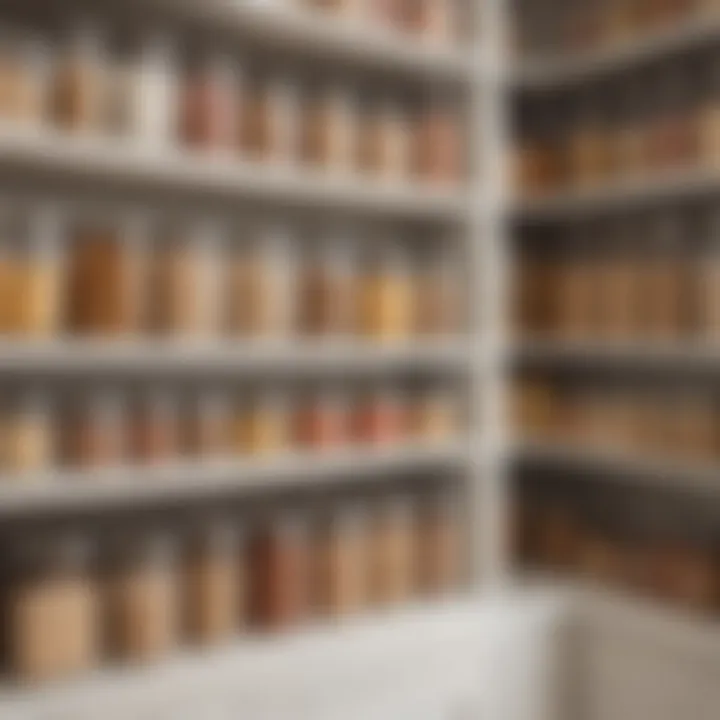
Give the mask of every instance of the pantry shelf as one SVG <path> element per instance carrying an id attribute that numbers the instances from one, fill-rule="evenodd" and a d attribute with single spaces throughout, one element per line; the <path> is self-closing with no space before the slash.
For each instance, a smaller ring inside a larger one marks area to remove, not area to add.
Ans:
<path id="1" fill-rule="evenodd" d="M 574 366 L 593 365 L 628 367 L 637 366 L 642 367 L 699 370 L 714 372 L 720 369 L 720 345 L 701 341 L 663 342 L 645 341 L 623 342 L 603 342 L 560 340 L 533 340 L 521 342 L 513 352 L 514 359 L 535 364 L 550 365 L 562 365 L 569 364 Z"/>
<path id="2" fill-rule="evenodd" d="M 184 21 L 194 27 L 230 34 L 240 40 L 247 40 L 267 51 L 343 64 L 362 70 L 380 71 L 406 78 L 425 78 L 466 84 L 473 81 L 473 66 L 471 53 L 454 46 L 443 47 L 433 43 L 410 39 L 395 31 L 363 27 L 362 21 L 356 18 L 334 18 L 308 8 L 277 7 L 273 8 L 264 3 L 243 3 L 221 0 L 199 3 L 189 0 L 153 0 L 151 7 L 166 16 Z M 148 5 L 141 2 L 141 9 Z"/>
<path id="3" fill-rule="evenodd" d="M 468 442 L 456 441 L 382 448 L 362 448 L 314 453 L 292 453 L 267 459 L 254 459 L 242 461 L 217 459 L 205 462 L 69 471 L 55 471 L 28 478 L 0 477 L 0 517 L 55 511 L 61 512 L 173 501 L 182 501 L 278 488 L 304 487 L 365 480 L 376 483 L 393 476 L 409 473 L 467 467 L 470 459 Z"/>
<path id="4" fill-rule="evenodd" d="M 400 343 L 375 345 L 367 343 L 315 342 L 262 343 L 221 341 L 217 343 L 188 342 L 94 341 L 69 341 L 25 343 L 0 342 L 0 374 L 15 374 L 81 376 L 104 374 L 217 374 L 263 374 L 304 375 L 356 373 L 386 373 L 396 371 L 460 371 L 468 367 L 467 343 L 462 340 L 448 342 Z"/>
<path id="5" fill-rule="evenodd" d="M 561 88 L 570 84 L 580 84 L 604 75 L 629 71 L 657 59 L 663 59 L 709 45 L 720 38 L 720 23 L 711 17 L 699 16 L 637 40 L 628 40 L 609 47 L 583 54 L 544 59 L 536 59 L 531 62 L 521 61 L 519 65 L 511 74 L 511 83 L 516 89 L 526 91 L 541 91 Z"/>
<path id="6" fill-rule="evenodd" d="M 372 216 L 387 216 L 405 219 L 461 223 L 472 207 L 466 191 L 414 184 L 398 185 L 303 169 L 294 170 L 279 165 L 273 167 L 210 154 L 192 153 L 171 148 L 146 146 L 138 141 L 75 137 L 48 131 L 36 132 L 20 131 L 0 126 L 0 177 L 12 181 L 16 188 L 19 181 L 75 183 L 93 190 L 106 189 L 128 190 L 134 194 L 151 192 L 178 195 L 193 199 L 203 198 L 297 210 L 340 211 Z"/>
<path id="7" fill-rule="evenodd" d="M 607 483 L 631 486 L 640 486 L 705 493 L 715 497 L 720 497 L 720 464 L 714 463 L 653 457 L 627 451 L 581 446 L 582 445 L 544 441 L 522 441 L 515 449 L 513 455 L 516 460 L 533 465 L 577 471 L 590 471 L 587 475 L 583 472 L 577 472 L 572 477 L 594 479 L 600 474 Z"/>
<path id="8" fill-rule="evenodd" d="M 544 198 L 517 202 L 510 214 L 516 221 L 529 223 L 558 221 L 595 213 L 604 213 L 655 205 L 668 201 L 674 203 L 697 199 L 707 199 L 720 193 L 720 173 L 715 169 L 696 168 L 660 174 L 657 178 L 614 182 L 603 187 L 558 193 Z"/>

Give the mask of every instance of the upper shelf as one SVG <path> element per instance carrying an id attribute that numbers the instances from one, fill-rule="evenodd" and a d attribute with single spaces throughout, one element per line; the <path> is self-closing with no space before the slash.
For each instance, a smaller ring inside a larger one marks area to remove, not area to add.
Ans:
<path id="1" fill-rule="evenodd" d="M 609 47 L 587 53 L 553 58 L 545 60 L 521 61 L 520 66 L 511 76 L 513 86 L 522 90 L 537 91 L 558 89 L 564 86 L 590 81 L 597 77 L 616 72 L 624 72 L 654 60 L 685 52 L 712 43 L 720 38 L 720 21 L 716 18 L 699 16 L 637 40 L 628 40 Z"/>
<path id="2" fill-rule="evenodd" d="M 698 167 L 685 170 L 670 171 L 657 177 L 640 178 L 629 181 L 620 180 L 594 188 L 563 191 L 535 200 L 519 200 L 512 208 L 511 213 L 515 219 L 527 222 L 548 221 L 568 219 L 588 214 L 610 212 L 658 204 L 664 201 L 679 201 L 706 197 L 720 193 L 720 173 L 717 168 Z"/>
<path id="3" fill-rule="evenodd" d="M 0 173 L 17 187 L 20 180 L 29 180 L 36 189 L 39 182 L 51 181 L 63 188 L 72 183 L 84 184 L 91 189 L 123 189 L 143 197 L 148 191 L 191 199 L 203 198 L 238 203 L 271 205 L 276 210 L 280 206 L 293 210 L 318 210 L 431 221 L 462 222 L 470 207 L 469 198 L 463 188 L 443 188 L 407 183 L 385 183 L 354 176 L 278 165 L 267 165 L 164 147 L 148 147 L 137 141 L 78 137 L 47 131 L 19 131 L 6 126 L 0 128 Z"/>

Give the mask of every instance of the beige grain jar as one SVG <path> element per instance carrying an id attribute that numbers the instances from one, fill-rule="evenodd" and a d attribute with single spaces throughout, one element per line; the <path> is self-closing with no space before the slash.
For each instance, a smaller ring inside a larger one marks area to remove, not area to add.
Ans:
<path id="1" fill-rule="evenodd" d="M 286 451 L 290 444 L 289 400 L 283 391 L 266 390 L 253 393 L 237 400 L 232 410 L 231 429 L 231 444 L 234 452 L 240 455 L 273 455 Z"/>
<path id="2" fill-rule="evenodd" d="M 439 385 L 438 386 L 420 389 L 411 401 L 410 422 L 410 432 L 417 441 L 446 442 L 458 438 L 460 427 L 460 423 L 457 393 L 450 387 Z"/>
<path id="3" fill-rule="evenodd" d="M 463 544 L 458 498 L 448 492 L 433 494 L 420 508 L 418 522 L 418 541 L 417 563 L 419 587 L 421 592 L 433 595 L 447 593 L 457 589 L 462 572 L 461 548 Z"/>
<path id="4" fill-rule="evenodd" d="M 39 471 L 49 468 L 53 459 L 54 443 L 50 400 L 45 392 L 35 389 L 16 395 L 8 400 L 4 407 L 1 444 L 2 454 L 2 467 L 9 472 L 10 476 L 20 481 L 32 478 Z"/>
<path id="5" fill-rule="evenodd" d="M 104 607 L 104 628 L 108 650 L 119 659 L 138 663 L 152 661 L 168 654 L 177 646 L 180 622 L 180 597 L 175 544 L 171 536 L 161 533 L 142 532 L 122 539 L 114 546 L 105 588 Z"/>
<path id="6" fill-rule="evenodd" d="M 356 148 L 356 160 L 359 171 L 374 178 L 392 183 L 407 181 L 412 165 L 412 139 L 410 113 L 401 102 L 391 99 L 371 97 L 364 97 L 361 103 L 358 120 L 358 132 Z"/>
<path id="7" fill-rule="evenodd" d="M 185 450 L 190 456 L 206 459 L 217 459 L 227 457 L 231 449 L 230 434 L 230 421 L 231 415 L 230 404 L 224 393 L 216 388 L 200 389 L 186 406 L 186 419 L 184 445 Z"/>
<path id="8" fill-rule="evenodd" d="M 0 117 L 3 121 L 22 127 L 38 127 L 43 120 L 44 107 L 48 82 L 48 72 L 47 51 L 40 38 L 33 37 L 23 30 L 4 30 L 0 35 Z"/>
<path id="9" fill-rule="evenodd" d="M 157 463 L 166 462 L 177 457 L 180 451 L 180 442 L 178 422 L 178 404 L 175 397 L 168 389 L 158 388 L 150 391 L 146 390 L 133 401 L 130 416 L 130 433 L 131 449 L 130 454 L 133 461 L 144 463 Z"/>
<path id="10" fill-rule="evenodd" d="M 432 249 L 421 254 L 414 272 L 413 324 L 416 334 L 424 336 L 451 336 L 461 331 L 463 314 L 462 309 L 465 296 L 464 267 L 457 254 L 448 249 Z"/>

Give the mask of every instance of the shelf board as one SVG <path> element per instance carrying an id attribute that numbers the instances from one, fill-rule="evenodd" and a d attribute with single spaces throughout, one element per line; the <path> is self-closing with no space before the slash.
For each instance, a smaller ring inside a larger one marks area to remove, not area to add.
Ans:
<path id="1" fill-rule="evenodd" d="M 655 369 L 682 369 L 715 372 L 720 370 L 720 342 L 714 343 L 699 341 L 635 341 L 629 342 L 609 341 L 605 342 L 556 339 L 546 340 L 535 340 L 531 339 L 518 344 L 512 354 L 514 358 L 532 363 L 576 366 L 591 365 L 650 368 Z"/>
<path id="2" fill-rule="evenodd" d="M 40 131 L 22 130 L 5 125 L 0 127 L 0 174 L 16 183 L 20 180 L 31 181 L 33 189 L 39 182 L 61 183 L 60 190 L 74 182 L 95 191 L 102 189 L 122 189 L 137 193 L 158 192 L 193 200 L 207 198 L 238 203 L 271 205 L 275 209 L 342 211 L 363 215 L 397 217 L 407 219 L 460 223 L 468 215 L 470 207 L 469 197 L 464 189 L 432 187 L 424 184 L 393 184 L 347 175 L 258 163 L 169 147 L 143 145 L 141 141 L 72 136 L 47 130 Z"/>
<path id="3" fill-rule="evenodd" d="M 716 18 L 701 15 L 653 33 L 643 38 L 626 40 L 612 46 L 593 51 L 546 59 L 538 58 L 531 61 L 521 61 L 519 66 L 511 75 L 511 84 L 519 90 L 536 91 L 559 89 L 569 85 L 590 82 L 599 77 L 613 73 L 627 72 L 653 61 L 669 57 L 707 46 L 720 39 L 720 24 Z"/>
<path id="4" fill-rule="evenodd" d="M 387 448 L 362 447 L 317 453 L 291 453 L 267 459 L 227 460 L 148 466 L 134 466 L 93 470 L 55 471 L 28 477 L 0 475 L 0 517 L 52 511 L 64 512 L 109 507 L 180 501 L 278 489 L 318 486 L 362 480 L 381 482 L 389 476 L 468 466 L 470 454 L 468 442 L 457 441 L 449 443 L 410 445 Z"/>
<path id="5" fill-rule="evenodd" d="M 194 0 L 151 0 L 150 7 L 168 17 L 183 20 L 195 28 L 199 27 L 232 35 L 240 40 L 249 41 L 267 51 L 279 52 L 297 57 L 344 64 L 357 69 L 377 71 L 405 78 L 426 78 L 442 81 L 469 84 L 473 77 L 472 49 L 459 49 L 457 44 L 443 46 L 394 31 L 364 25 L 361 19 L 333 17 L 331 13 L 304 8 L 293 8 L 291 2 L 274 8 L 269 3 L 239 2 L 235 0 L 209 0 L 199 3 Z"/>
<path id="6" fill-rule="evenodd" d="M 306 376 L 353 373 L 361 375 L 419 371 L 461 371 L 469 366 L 469 347 L 464 340 L 453 339 L 448 341 L 374 344 L 366 342 L 307 341 L 269 342 L 220 341 L 216 343 L 172 341 L 75 340 L 24 342 L 0 341 L 0 374 L 47 375 L 85 378 L 91 375 L 149 375 L 161 373 L 165 376 L 213 374 Z"/>
<path id="7" fill-rule="evenodd" d="M 517 202 L 511 209 L 511 216 L 516 220 L 524 222 L 545 222 L 571 219 L 594 213 L 616 212 L 648 205 L 656 205 L 665 201 L 675 203 L 682 201 L 712 197 L 720 193 L 720 170 L 702 167 L 663 173 L 657 176 L 626 181 L 619 180 L 597 188 L 562 191 L 544 198 Z"/>
<path id="8" fill-rule="evenodd" d="M 716 498 L 720 497 L 720 464 L 707 462 L 658 457 L 651 457 L 629 451 L 596 447 L 585 447 L 553 441 L 520 441 L 512 453 L 515 459 L 528 463 L 577 471 L 579 480 L 588 477 L 584 471 L 592 471 L 592 477 L 601 472 L 604 482 L 625 486 L 659 488 L 676 491 L 708 494 Z"/>

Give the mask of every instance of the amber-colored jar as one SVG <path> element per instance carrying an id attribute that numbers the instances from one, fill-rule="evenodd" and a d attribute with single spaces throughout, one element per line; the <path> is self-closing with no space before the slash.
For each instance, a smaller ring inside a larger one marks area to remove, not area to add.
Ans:
<path id="1" fill-rule="evenodd" d="M 417 571 L 416 565 L 417 553 L 415 519 L 412 506 L 406 498 L 391 498 L 381 503 L 370 520 L 369 548 L 370 566 L 370 595 L 374 603 L 384 605 L 404 602 L 410 598 L 416 585 Z"/>
<path id="2" fill-rule="evenodd" d="M 573 127 L 568 143 L 568 162 L 569 180 L 575 186 L 581 188 L 592 187 L 607 181 L 614 168 L 614 161 L 612 155 L 612 140 L 607 115 L 607 93 L 604 88 L 590 87 L 578 99 L 573 120 Z"/>
<path id="3" fill-rule="evenodd" d="M 616 176 L 620 179 L 630 181 L 637 179 L 649 171 L 647 155 L 648 137 L 652 127 L 652 109 L 648 105 L 647 90 L 650 78 L 644 73 L 637 76 L 621 80 L 621 84 L 614 98 L 616 103 L 613 113 L 612 132 L 612 154 Z"/>
<path id="4" fill-rule="evenodd" d="M 358 121 L 358 138 L 356 148 L 356 162 L 360 172 L 392 183 L 406 180 L 410 174 L 413 165 L 412 150 L 413 141 L 409 111 L 399 103 L 372 97 L 364 97 L 361 102 Z"/>
<path id="5" fill-rule="evenodd" d="M 103 40 L 95 28 L 87 25 L 78 28 L 69 38 L 54 67 L 49 103 L 51 120 L 60 129 L 81 133 L 90 133 L 98 131 L 101 127 L 103 98 L 106 90 L 106 63 L 103 54 Z"/>
<path id="6" fill-rule="evenodd" d="M 466 158 L 463 140 L 464 131 L 461 116 L 461 109 L 452 98 L 432 97 L 424 103 L 414 119 L 415 125 L 413 144 L 413 165 L 416 176 L 424 181 L 440 184 L 456 184 L 464 174 L 463 164 Z"/>
<path id="7" fill-rule="evenodd" d="M 2 436 L 0 440 L 0 465 L 11 474 L 10 476 L 20 481 L 34 477 L 35 472 L 49 468 L 53 458 L 54 447 L 50 407 L 50 403 L 45 394 L 35 390 L 28 393 L 9 398 L 4 404 L 2 423 Z"/>
<path id="8" fill-rule="evenodd" d="M 313 552 L 314 574 L 313 572 L 314 602 L 316 610 L 322 615 L 337 617 L 360 612 L 368 601 L 367 522 L 364 512 L 359 507 L 348 507 L 334 510 L 329 517 L 321 519 L 314 533 Z"/>
<path id="9" fill-rule="evenodd" d="M 400 443 L 405 439 L 408 428 L 407 408 L 402 394 L 392 387 L 381 387 L 376 389 L 368 389 L 360 392 L 356 399 L 352 414 L 352 426 L 354 439 L 362 443 L 368 443 L 382 445 L 390 445 Z"/>
<path id="10" fill-rule="evenodd" d="M 412 306 L 413 290 L 411 269 L 403 247 L 389 241 L 383 246 L 375 245 L 363 259 L 359 272 L 358 289 L 358 318 L 360 334 L 379 341 L 397 341 L 407 339 L 412 330 L 413 310 Z"/>
<path id="11" fill-rule="evenodd" d="M 120 465 L 125 458 L 127 446 L 125 405 L 122 397 L 113 389 L 105 389 L 101 388 L 90 396 L 84 396 L 67 404 L 64 410 L 65 417 L 61 427 L 61 452 L 63 460 L 68 465 L 82 467 L 106 467 Z"/>
<path id="12" fill-rule="evenodd" d="M 193 533 L 183 562 L 183 596 L 185 628 L 191 639 L 202 644 L 207 644 L 227 640 L 234 634 L 244 613 L 246 579 L 241 559 L 242 553 L 241 540 L 238 528 L 225 518 L 214 518 L 203 523 L 203 527 Z"/>
<path id="13" fill-rule="evenodd" d="M 48 681 L 90 670 L 97 665 L 100 647 L 98 620 L 98 591 L 91 572 L 91 548 L 86 538 L 69 536 L 55 537 L 36 536 L 31 539 L 26 537 L 14 552 L 5 601 L 8 661 L 11 672 L 21 681 L 32 682 Z"/>
<path id="14" fill-rule="evenodd" d="M 4 32 L 0 38 L 0 116 L 4 121 L 23 126 L 35 126 L 42 123 L 47 89 L 47 77 L 48 73 L 46 51 L 39 38 L 30 37 L 24 29 L 18 33 Z"/>
<path id="15" fill-rule="evenodd" d="M 139 228 L 134 222 L 123 226 L 123 232 L 110 228 L 105 224 L 79 225 L 73 233 L 69 248 L 67 319 L 70 331 L 80 334 L 116 336 L 134 332 L 140 326 L 142 299 L 138 284 L 142 269 L 142 244 Z"/>
<path id="16" fill-rule="evenodd" d="M 237 97 L 239 85 L 236 71 L 232 58 L 220 57 L 200 59 L 187 68 L 181 83 L 178 117 L 179 125 L 178 130 L 181 142 L 192 148 L 221 151 L 229 151 L 235 144 L 237 121 L 237 108 L 242 106 L 242 101 Z"/>
<path id="17" fill-rule="evenodd" d="M 190 455 L 207 459 L 216 459 L 226 457 L 231 449 L 230 434 L 230 409 L 228 401 L 222 391 L 210 390 L 201 390 L 197 396 L 186 408 L 186 418 L 184 444 L 185 451 Z"/>
<path id="18" fill-rule="evenodd" d="M 318 450 L 336 448 L 345 444 L 349 436 L 348 417 L 348 404 L 346 396 L 335 387 L 318 392 L 312 390 L 300 396 L 297 400 L 294 421 L 294 439 L 300 447 Z"/>
<path id="19" fill-rule="evenodd" d="M 458 499 L 450 493 L 431 497 L 420 510 L 419 518 L 418 557 L 418 577 L 420 590 L 425 593 L 434 594 L 450 592 L 457 589 L 461 576 L 461 560 L 462 535 Z"/>
<path id="20" fill-rule="evenodd" d="M 323 88 L 311 88 L 305 94 L 302 100 L 299 146 L 301 161 L 328 170 L 343 172 L 349 172 L 352 166 L 356 132 L 355 127 L 356 116 L 355 101 L 343 90 L 335 85 Z"/>
<path id="21" fill-rule="evenodd" d="M 257 532 L 252 538 L 250 546 L 250 581 L 251 613 L 254 622 L 269 629 L 281 629 L 296 624 L 308 615 L 309 607 L 309 589 L 310 569 L 308 551 L 307 527 L 299 516 L 289 515 L 275 520 L 272 525 Z"/>
<path id="22" fill-rule="evenodd" d="M 441 336 L 451 336 L 461 329 L 464 312 L 462 312 L 465 287 L 463 265 L 459 257 L 449 250 L 427 252 L 423 254 L 414 273 L 413 325 L 416 333 L 420 335 Z"/>
<path id="23" fill-rule="evenodd" d="M 440 44 L 447 44 L 457 37 L 457 20 L 456 12 L 458 8 L 457 0 L 400 0 L 399 4 L 403 29 L 409 32 L 420 36 L 430 42 Z"/>
<path id="24" fill-rule="evenodd" d="M 329 237 L 326 242 L 313 243 L 303 254 L 302 266 L 298 283 L 298 312 L 297 329 L 301 334 L 313 336 L 344 334 L 352 330 L 355 300 L 355 291 L 351 249 L 339 233 L 330 236 L 328 232 Z"/>
<path id="25" fill-rule="evenodd" d="M 521 435 L 525 435 L 528 439 L 541 438 L 553 433 L 556 425 L 556 411 L 557 403 L 556 392 L 550 382 L 540 377 L 526 376 L 515 380 L 513 384 L 512 400 L 510 413 L 512 425 Z"/>
<path id="26" fill-rule="evenodd" d="M 711 462 L 716 459 L 720 446 L 720 406 L 714 397 L 695 389 L 682 387 L 670 391 L 666 408 L 667 416 L 667 444 L 662 447 L 662 452 L 691 460 Z"/>
<path id="27" fill-rule="evenodd" d="M 287 80 L 261 72 L 256 72 L 248 76 L 244 84 L 243 100 L 239 115 L 239 143 L 241 151 L 251 159 L 264 162 L 287 163 L 293 160 L 297 151 L 296 129 L 297 125 L 297 98 L 293 88 Z"/>
<path id="28" fill-rule="evenodd" d="M 575 236 L 578 244 L 565 257 L 558 258 L 557 299 L 557 330 L 562 336 L 575 339 L 582 339 L 595 333 L 599 300 L 597 292 L 597 266 L 595 260 L 596 250 L 585 235 L 586 231 L 581 228 Z"/>
<path id="29" fill-rule="evenodd" d="M 246 237 L 228 249 L 226 255 L 226 272 L 224 288 L 224 323 L 230 335 L 253 336 L 266 338 L 287 336 L 293 328 L 296 284 L 294 263 L 287 229 L 281 226 L 269 226 L 264 228 L 248 228 Z"/>
<path id="30" fill-rule="evenodd" d="M 702 80 L 702 96 L 700 114 L 700 159 L 702 163 L 711 168 L 716 168 L 720 166 L 720 54 L 715 47 L 703 57 L 705 70 Z"/>
<path id="31" fill-rule="evenodd" d="M 242 455 L 272 455 L 286 451 L 290 446 L 291 432 L 292 428 L 289 418 L 289 404 L 286 394 L 274 391 L 258 392 L 238 400 L 233 409 L 231 424 L 231 444 L 235 453 Z"/>
<path id="32" fill-rule="evenodd" d="M 179 455 L 180 447 L 178 425 L 178 409 L 173 397 L 169 392 L 161 390 L 148 393 L 136 399 L 131 410 L 131 456 L 134 461 L 154 463 L 171 460 Z"/>
<path id="33" fill-rule="evenodd" d="M 698 330 L 703 339 L 713 341 L 720 338 L 720 215 L 713 214 L 708 220 L 705 227 L 705 236 L 702 249 L 703 254 L 696 269 L 697 295 L 695 306 Z"/>
<path id="34" fill-rule="evenodd" d="M 551 506 L 540 510 L 537 538 L 539 556 L 543 564 L 551 569 L 561 571 L 569 571 L 574 569 L 577 565 L 580 546 L 581 529 L 577 518 L 571 509 L 558 506 Z"/>
<path id="35" fill-rule="evenodd" d="M 104 626 L 107 648 L 111 655 L 132 662 L 149 662 L 166 655 L 178 645 L 180 624 L 180 603 L 175 542 L 169 535 L 162 533 L 142 534 L 123 538 L 113 550 L 109 563 L 105 589 L 104 608 Z"/>
<path id="36" fill-rule="evenodd" d="M 416 440 L 436 442 L 457 439 L 460 431 L 460 421 L 457 394 L 451 387 L 436 386 L 422 389 L 410 400 L 409 419 L 409 432 Z"/>

